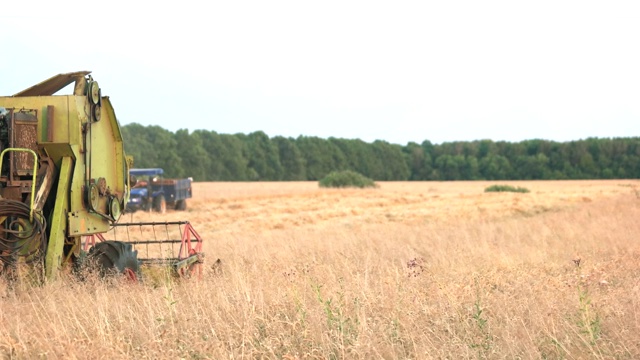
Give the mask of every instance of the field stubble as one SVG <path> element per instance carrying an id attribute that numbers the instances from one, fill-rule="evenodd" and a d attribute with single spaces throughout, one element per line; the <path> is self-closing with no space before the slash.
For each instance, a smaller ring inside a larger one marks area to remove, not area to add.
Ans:
<path id="1" fill-rule="evenodd" d="M 196 183 L 187 212 L 126 214 L 124 221 L 156 221 L 189 220 L 205 240 L 206 270 L 203 281 L 133 284 L 64 280 L 36 288 L 24 287 L 4 291 L 0 327 L 0 351 L 6 358 L 265 358 L 372 359 L 488 358 L 525 359 L 556 358 L 609 358 L 632 359 L 640 357 L 640 303 L 640 248 L 638 244 L 640 209 L 636 180 L 603 181 L 509 182 L 530 189 L 531 193 L 484 193 L 483 189 L 494 182 L 381 182 L 378 189 L 319 189 L 316 183 Z M 209 266 L 217 257 L 223 261 L 220 269 Z"/>

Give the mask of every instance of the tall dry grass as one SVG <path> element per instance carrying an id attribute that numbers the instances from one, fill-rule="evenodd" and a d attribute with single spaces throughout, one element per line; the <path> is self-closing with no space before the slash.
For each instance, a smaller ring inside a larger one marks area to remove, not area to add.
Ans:
<path id="1" fill-rule="evenodd" d="M 187 213 L 170 212 L 164 215 L 137 213 L 126 218 L 133 221 L 189 219 L 204 238 L 207 261 L 222 258 L 222 269 L 208 269 L 203 280 L 178 282 L 169 280 L 143 284 L 92 280 L 77 282 L 68 277 L 40 287 L 21 286 L 3 290 L 0 302 L 0 352 L 5 358 L 178 359 L 263 358 L 286 359 L 454 359 L 561 359 L 634 359 L 640 357 L 640 245 L 640 199 L 636 196 L 637 181 L 521 182 L 513 184 L 531 189 L 531 194 L 484 193 L 485 182 L 445 183 L 381 183 L 380 189 L 356 190 L 319 190 L 316 183 L 215 183 L 197 184 Z"/>

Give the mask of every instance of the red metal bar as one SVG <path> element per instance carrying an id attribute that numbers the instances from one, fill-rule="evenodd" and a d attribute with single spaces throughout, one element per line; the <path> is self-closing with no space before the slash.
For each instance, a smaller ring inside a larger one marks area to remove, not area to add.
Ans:
<path id="1" fill-rule="evenodd" d="M 190 223 L 186 223 L 185 228 L 182 235 L 182 240 L 181 247 L 179 253 L 179 258 L 184 259 L 202 251 L 202 239 Z M 196 241 L 195 248 L 192 243 L 192 235 Z"/>
<path id="2" fill-rule="evenodd" d="M 83 249 L 84 251 L 88 251 L 90 247 L 94 246 L 96 242 L 96 236 L 100 242 L 105 241 L 105 239 L 102 233 L 97 233 L 95 234 L 84 236 L 85 240 L 83 244 Z"/>
<path id="3" fill-rule="evenodd" d="M 197 279 L 201 281 L 202 275 L 202 270 L 203 254 L 201 254 L 202 250 L 202 239 L 200 236 L 190 223 L 187 222 L 182 235 L 182 242 L 180 250 L 179 258 L 184 259 L 193 256 L 198 256 L 198 261 L 190 266 L 186 269 L 181 269 L 179 272 L 182 277 L 186 276 L 188 271 L 190 277 L 196 275 Z M 195 242 L 195 247 L 194 248 L 192 241 L 192 235 Z"/>

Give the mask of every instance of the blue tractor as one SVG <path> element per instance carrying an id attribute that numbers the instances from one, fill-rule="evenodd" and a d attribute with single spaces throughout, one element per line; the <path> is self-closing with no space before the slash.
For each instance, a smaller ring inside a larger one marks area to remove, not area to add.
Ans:
<path id="1" fill-rule="evenodd" d="M 167 207 L 182 211 L 186 210 L 187 206 L 186 200 L 192 197 L 192 178 L 176 179 L 166 179 L 162 178 L 163 172 L 163 168 L 147 168 L 145 169 L 130 169 L 130 176 L 134 184 L 130 192 L 130 197 L 125 211 L 134 212 L 139 210 L 148 211 L 153 211 L 165 214 Z"/>

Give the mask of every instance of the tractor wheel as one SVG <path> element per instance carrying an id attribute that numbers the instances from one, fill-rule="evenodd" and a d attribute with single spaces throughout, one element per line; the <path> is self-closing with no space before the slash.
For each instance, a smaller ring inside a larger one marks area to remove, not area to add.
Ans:
<path id="1" fill-rule="evenodd" d="M 137 258 L 137 250 L 133 250 L 132 244 L 119 241 L 104 241 L 96 244 L 89 250 L 88 257 L 98 268 L 102 276 L 106 276 L 116 274 L 124 274 L 129 280 L 137 281 L 140 273 L 140 263 Z"/>
<path id="2" fill-rule="evenodd" d="M 175 210 L 181 211 L 185 211 L 187 207 L 186 200 L 182 199 L 184 200 L 179 200 L 177 201 L 175 206 Z"/>
<path id="3" fill-rule="evenodd" d="M 158 213 L 165 214 L 167 208 L 166 201 L 163 195 L 159 195 L 154 199 L 153 204 L 153 210 Z"/>

